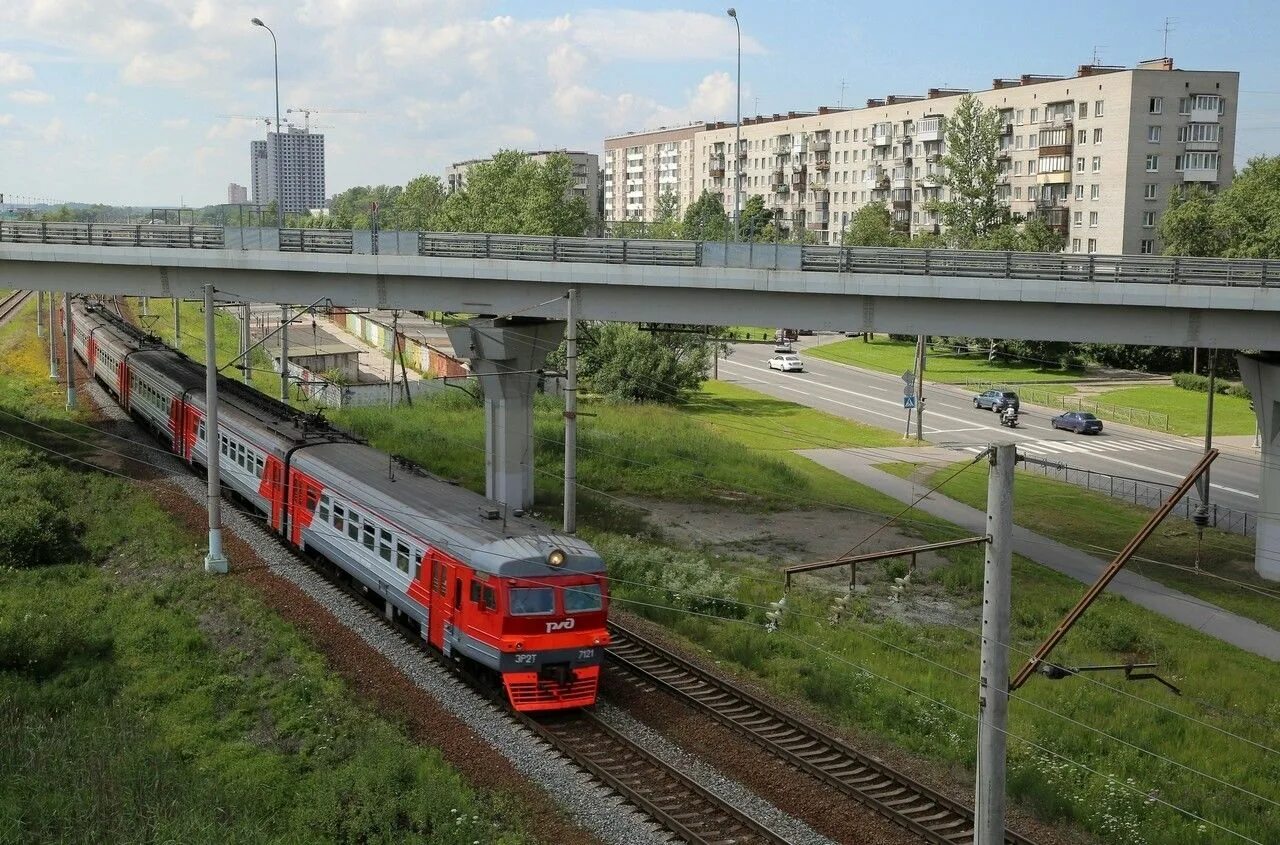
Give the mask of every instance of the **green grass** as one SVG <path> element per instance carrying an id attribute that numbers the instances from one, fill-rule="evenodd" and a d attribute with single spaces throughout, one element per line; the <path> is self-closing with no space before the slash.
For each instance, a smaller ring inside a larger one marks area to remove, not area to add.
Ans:
<path id="1" fill-rule="evenodd" d="M 1019 470 L 1015 483 L 1014 520 L 1021 526 L 1107 560 L 1114 556 L 1105 550 L 1120 551 L 1145 522 L 1152 511 L 1070 484 Z M 1127 568 L 1157 581 L 1280 630 L 1280 600 L 1263 595 L 1209 577 L 1136 559 Z M 1201 569 L 1275 592 L 1275 584 L 1258 579 L 1253 569 L 1254 539 L 1207 528 L 1200 551 Z M 1189 521 L 1169 517 L 1139 550 L 1139 556 L 1183 567 L 1194 567 L 1196 556 L 1195 532 Z M 941 489 L 940 493 L 976 508 L 986 510 L 986 463 L 973 464 Z M 934 471 L 923 481 L 933 487 L 963 466 L 963 462 Z M 901 477 L 910 477 L 918 465 L 904 462 L 879 467 Z"/>
<path id="2" fill-rule="evenodd" d="M 1172 385 L 1115 389 L 1096 396 L 1098 401 L 1137 408 L 1165 414 L 1169 417 L 1169 431 L 1176 434 L 1191 436 L 1204 434 L 1207 411 L 1207 394 L 1183 389 Z M 1247 399 L 1219 394 L 1214 400 L 1214 432 L 1225 435 L 1251 435 L 1255 433 L 1256 419 Z"/>
<path id="3" fill-rule="evenodd" d="M 468 787 L 434 749 L 412 743 L 400 726 L 368 710 L 330 670 L 323 657 L 236 578 L 211 578 L 202 572 L 203 537 L 181 528 L 150 492 L 121 479 L 52 460 L 39 450 L 0 436 L 0 476 L 4 479 L 0 555 L 17 566 L 0 571 L 0 797 L 0 843 L 69 843 L 448 842 L 525 842 L 518 809 L 505 794 L 481 795 Z M 0 327 L 0 432 L 41 440 L 51 450 L 90 452 L 10 415 L 68 432 L 73 421 L 62 405 L 62 391 L 47 381 L 47 365 L 32 332 Z M 71 526 L 51 544 L 23 545 L 22 528 L 43 507 Z M 53 549 L 58 560 L 28 569 L 34 552 Z"/>
<path id="4" fill-rule="evenodd" d="M 1050 710 L 1275 800 L 1280 800 L 1280 758 L 1214 731 L 1209 724 L 1266 745 L 1276 745 L 1274 684 L 1280 681 L 1280 666 L 1211 639 L 1109 595 L 1098 602 L 1054 654 L 1067 665 L 1120 663 L 1135 657 L 1159 661 L 1159 673 L 1184 688 L 1180 698 L 1154 683 L 1126 683 L 1117 675 L 1098 675 L 1092 679 L 1170 709 L 1167 713 L 1080 678 L 1053 682 L 1037 676 L 1018 692 L 1010 707 L 1010 794 L 1057 827 L 1073 821 L 1104 842 L 1128 845 L 1188 845 L 1231 840 L 1146 799 L 1149 792 L 1263 843 L 1280 838 L 1280 819 L 1262 802 L 1245 797 L 1053 715 Z M 884 579 L 855 601 L 853 615 L 834 626 L 827 621 L 832 594 L 795 587 L 788 595 L 790 609 L 778 633 L 763 632 L 765 605 L 783 595 L 780 578 L 761 563 L 742 559 L 708 560 L 705 555 L 644 545 L 630 538 L 593 534 L 591 540 L 610 562 L 615 606 L 639 613 L 665 625 L 727 669 L 752 676 L 780 694 L 808 700 L 828 718 L 861 733 L 877 736 L 937 761 L 971 769 L 974 763 L 977 642 L 974 632 L 981 587 L 982 551 L 957 549 L 948 565 L 916 580 L 905 602 L 927 614 L 940 603 L 969 609 L 968 630 L 941 622 L 883 620 L 889 605 Z M 1080 584 L 1017 557 L 1014 564 L 1013 667 L 1039 643 L 1083 589 Z M 1036 746 L 1085 764 L 1099 775 L 1065 764 Z M 1108 779 L 1131 780 L 1136 791 L 1127 791 Z"/>
<path id="5" fill-rule="evenodd" d="M 730 326 L 725 328 L 730 340 L 761 341 L 772 342 L 775 337 L 776 329 L 771 327 L 753 326 Z"/>
<path id="6" fill-rule="evenodd" d="M 925 370 L 926 380 L 952 384 L 983 382 L 1015 384 L 1028 383 L 1068 383 L 1079 380 L 1083 374 L 1079 371 L 1039 367 L 1033 363 L 1004 359 L 988 362 L 985 355 L 957 355 L 940 351 L 928 353 Z M 805 348 L 806 355 L 897 375 L 915 370 L 915 346 L 914 342 L 892 341 L 883 336 L 877 336 L 870 342 L 854 339 Z"/>

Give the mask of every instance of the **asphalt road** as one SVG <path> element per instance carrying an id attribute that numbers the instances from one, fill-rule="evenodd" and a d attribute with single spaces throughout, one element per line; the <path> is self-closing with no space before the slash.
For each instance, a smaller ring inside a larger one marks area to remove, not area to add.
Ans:
<path id="1" fill-rule="evenodd" d="M 1084 435 L 1052 429 L 1048 421 L 1060 411 L 1022 403 L 1019 428 L 1000 427 L 996 414 L 972 407 L 973 393 L 957 387 L 927 383 L 925 389 L 924 437 L 932 443 L 957 449 L 957 458 L 980 451 L 993 441 L 1013 439 L 1024 454 L 1077 468 L 1172 485 L 1182 479 L 1203 452 L 1203 442 L 1105 421 L 1103 434 Z M 903 407 L 903 382 L 900 376 L 858 369 L 804 354 L 818 339 L 832 343 L 836 338 L 805 338 L 794 347 L 804 360 L 805 370 L 800 373 L 783 373 L 768 369 L 767 360 L 773 354 L 771 345 L 737 344 L 730 358 L 719 361 L 720 379 L 839 416 L 903 433 L 907 414 Z M 1258 509 L 1259 470 L 1257 451 L 1227 447 L 1211 468 L 1211 500 L 1221 506 L 1253 513 Z"/>

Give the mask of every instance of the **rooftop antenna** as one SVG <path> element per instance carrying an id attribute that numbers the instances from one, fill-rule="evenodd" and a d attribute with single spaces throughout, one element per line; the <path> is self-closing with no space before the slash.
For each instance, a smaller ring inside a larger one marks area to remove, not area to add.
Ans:
<path id="1" fill-rule="evenodd" d="M 1168 57 L 1168 40 L 1170 32 L 1175 31 L 1178 19 L 1174 17 L 1165 17 L 1162 29 L 1163 34 L 1162 57 Z"/>
<path id="2" fill-rule="evenodd" d="M 1096 66 L 1103 64 L 1100 55 L 1100 50 L 1108 49 L 1108 45 L 1094 45 L 1092 55 L 1091 64 Z"/>
<path id="3" fill-rule="evenodd" d="M 838 107 L 841 108 L 843 107 L 843 99 L 846 87 L 846 79 L 842 77 L 840 85 L 840 94 L 838 102 Z"/>

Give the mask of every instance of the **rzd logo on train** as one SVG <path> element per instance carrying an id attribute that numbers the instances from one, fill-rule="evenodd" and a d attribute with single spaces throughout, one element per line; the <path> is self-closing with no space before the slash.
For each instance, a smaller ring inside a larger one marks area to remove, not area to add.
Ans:
<path id="1" fill-rule="evenodd" d="M 546 632 L 551 633 L 560 630 L 570 630 L 574 628 L 575 622 L 575 618 L 569 618 L 559 622 L 550 622 L 546 623 Z"/>

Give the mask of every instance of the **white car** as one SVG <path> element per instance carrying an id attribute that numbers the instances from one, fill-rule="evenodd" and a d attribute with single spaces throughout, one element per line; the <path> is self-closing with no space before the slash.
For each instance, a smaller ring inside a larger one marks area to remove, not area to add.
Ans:
<path id="1" fill-rule="evenodd" d="M 803 372 L 803 364 L 799 356 L 795 354 L 779 354 L 769 359 L 768 364 L 769 368 L 778 370 L 782 372 Z"/>

